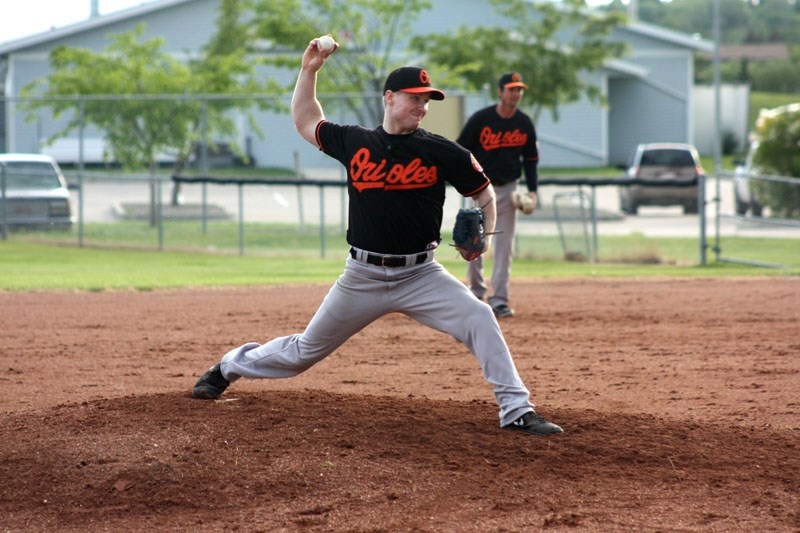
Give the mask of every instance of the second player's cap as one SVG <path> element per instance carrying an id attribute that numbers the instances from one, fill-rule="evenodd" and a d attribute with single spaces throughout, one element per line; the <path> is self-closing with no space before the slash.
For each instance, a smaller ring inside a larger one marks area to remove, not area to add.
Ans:
<path id="1" fill-rule="evenodd" d="M 528 86 L 523 82 L 520 74 L 516 72 L 511 73 L 507 73 L 502 75 L 499 80 L 498 85 L 499 89 L 513 88 L 520 87 L 527 90 Z"/>
<path id="2" fill-rule="evenodd" d="M 443 100 L 445 97 L 445 93 L 438 89 L 431 87 L 430 80 L 427 71 L 419 67 L 406 66 L 393 70 L 387 77 L 384 86 L 384 92 L 388 90 L 395 92 L 399 91 L 409 93 L 429 93 L 432 100 Z"/>

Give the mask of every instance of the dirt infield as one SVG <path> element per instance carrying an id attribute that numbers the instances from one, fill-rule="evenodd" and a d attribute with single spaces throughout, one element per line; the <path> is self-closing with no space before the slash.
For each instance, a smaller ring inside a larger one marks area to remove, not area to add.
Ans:
<path id="1" fill-rule="evenodd" d="M 57 293 L 0 293 L 1 352 L 0 383 L 0 531 L 422 531 L 800 531 L 800 279 L 553 281 L 511 283 L 518 317 L 501 323 L 519 369 L 541 412 L 564 427 L 565 434 L 545 439 L 499 429 L 490 386 L 483 381 L 475 360 L 456 341 L 395 314 L 379 320 L 310 371 L 290 380 L 239 380 L 218 402 L 191 400 L 188 392 L 200 373 L 233 346 L 302 330 L 327 290 L 327 285 L 143 292 Z"/>

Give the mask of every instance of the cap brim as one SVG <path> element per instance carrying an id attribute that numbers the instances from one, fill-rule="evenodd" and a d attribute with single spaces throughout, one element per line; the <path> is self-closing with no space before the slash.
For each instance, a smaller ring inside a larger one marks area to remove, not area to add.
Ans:
<path id="1" fill-rule="evenodd" d="M 431 99 L 436 100 L 442 100 L 445 98 L 445 94 L 443 91 L 430 87 L 426 87 L 422 87 L 408 88 L 400 89 L 400 92 L 403 92 L 417 94 L 422 94 L 426 93 L 430 94 Z"/>
<path id="2" fill-rule="evenodd" d="M 518 88 L 516 87 L 527 89 L 528 87 L 525 83 L 519 82 L 509 82 L 511 83 L 504 84 L 503 88 Z"/>

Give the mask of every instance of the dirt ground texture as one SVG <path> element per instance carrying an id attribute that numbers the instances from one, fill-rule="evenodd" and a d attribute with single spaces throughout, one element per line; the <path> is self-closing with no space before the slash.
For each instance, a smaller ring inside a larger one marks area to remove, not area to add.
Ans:
<path id="1" fill-rule="evenodd" d="M 189 393 L 197 377 L 232 347 L 303 330 L 329 285 L 158 291 L 0 293 L 0 479 L 0 531 L 331 531 L 335 532 L 648 531 L 800 531 L 800 278 L 512 281 L 514 318 L 500 322 L 519 369 L 540 412 L 565 428 L 561 436 L 537 437 L 498 428 L 497 406 L 474 358 L 457 341 L 396 314 L 381 318 L 301 377 L 278 380 L 239 380 L 218 401 L 192 400 Z"/>

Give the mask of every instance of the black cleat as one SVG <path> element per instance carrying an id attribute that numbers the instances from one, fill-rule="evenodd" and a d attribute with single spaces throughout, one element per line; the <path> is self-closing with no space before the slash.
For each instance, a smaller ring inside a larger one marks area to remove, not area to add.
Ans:
<path id="1" fill-rule="evenodd" d="M 192 397 L 198 399 L 218 399 L 229 385 L 230 382 L 224 378 L 221 372 L 219 363 L 209 369 L 196 383 L 192 391 Z"/>
<path id="2" fill-rule="evenodd" d="M 548 421 L 542 416 L 534 411 L 529 411 L 510 424 L 504 427 L 504 429 L 509 429 L 523 431 L 530 434 L 542 436 L 552 434 L 563 433 L 563 429 L 559 426 L 553 423 Z"/>
<path id="3" fill-rule="evenodd" d="M 494 313 L 497 318 L 510 318 L 514 317 L 514 310 L 509 307 L 509 306 L 505 304 L 501 304 L 494 307 L 493 310 Z"/>

